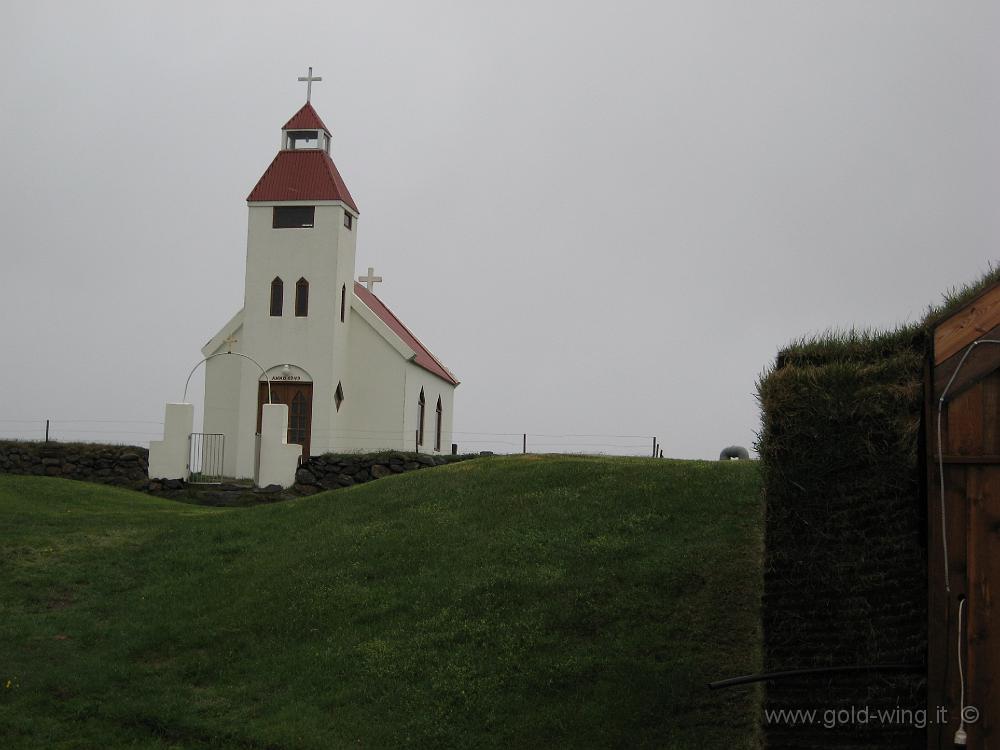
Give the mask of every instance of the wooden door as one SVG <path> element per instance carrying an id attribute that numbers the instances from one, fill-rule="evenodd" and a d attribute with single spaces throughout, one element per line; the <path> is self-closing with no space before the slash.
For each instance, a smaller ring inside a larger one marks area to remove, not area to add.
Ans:
<path id="1" fill-rule="evenodd" d="M 288 423 L 287 442 L 303 445 L 303 458 L 310 456 L 312 397 L 312 384 L 295 382 L 271 382 L 271 402 L 288 405 Z M 257 431 L 260 432 L 263 403 L 267 403 L 268 395 L 267 383 L 261 382 L 259 388 L 257 418 Z"/>

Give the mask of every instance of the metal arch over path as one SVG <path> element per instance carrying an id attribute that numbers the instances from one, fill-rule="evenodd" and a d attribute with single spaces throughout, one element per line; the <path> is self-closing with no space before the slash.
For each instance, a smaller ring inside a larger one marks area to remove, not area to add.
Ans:
<path id="1" fill-rule="evenodd" d="M 237 352 L 218 352 L 209 356 L 199 361 L 190 372 L 186 381 L 182 401 L 187 404 L 186 397 L 190 381 L 190 379 L 198 368 L 203 364 L 214 357 L 230 355 L 242 357 L 252 362 L 259 368 L 267 383 L 268 389 L 268 404 L 272 404 L 271 391 L 271 380 L 262 366 L 254 359 L 248 355 Z"/>

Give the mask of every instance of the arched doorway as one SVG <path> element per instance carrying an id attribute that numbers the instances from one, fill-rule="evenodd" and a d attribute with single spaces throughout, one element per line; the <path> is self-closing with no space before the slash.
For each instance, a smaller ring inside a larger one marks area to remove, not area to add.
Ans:
<path id="1" fill-rule="evenodd" d="M 308 374 L 300 368 L 288 365 L 284 365 L 269 369 L 271 403 L 288 405 L 288 423 L 287 442 L 301 445 L 303 449 L 302 458 L 310 456 L 313 383 Z M 262 407 L 268 400 L 267 383 L 263 381 L 259 383 L 257 415 L 257 431 L 260 432 L 261 426 Z"/>

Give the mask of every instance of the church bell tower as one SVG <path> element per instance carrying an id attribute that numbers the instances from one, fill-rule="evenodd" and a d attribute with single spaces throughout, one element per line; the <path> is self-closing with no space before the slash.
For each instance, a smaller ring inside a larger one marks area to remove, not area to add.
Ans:
<path id="1" fill-rule="evenodd" d="M 278 152 L 247 197 L 248 223 L 243 307 L 201 349 L 205 362 L 204 433 L 221 437 L 224 477 L 252 477 L 264 463 L 265 436 L 261 435 L 263 405 L 269 401 L 287 406 L 287 444 L 300 444 L 303 458 L 327 453 L 409 450 L 430 453 L 445 453 L 451 446 L 454 393 L 459 381 L 372 289 L 382 279 L 369 267 L 368 274 L 354 281 L 359 210 L 331 157 L 331 132 L 311 104 L 308 87 L 306 103 L 282 126 Z M 311 70 L 302 80 L 310 87 L 315 80 Z M 268 409 L 268 414 L 279 414 L 285 410 Z"/>
<path id="2" fill-rule="evenodd" d="M 336 449 L 339 423 L 346 418 L 342 395 L 344 388 L 359 211 L 330 155 L 331 133 L 308 100 L 281 128 L 280 150 L 248 196 L 248 230 L 243 321 L 240 350 L 262 364 L 272 380 L 271 399 L 289 404 L 289 440 L 304 443 L 304 456 Z M 268 397 L 259 372 L 243 367 L 239 398 L 240 430 L 245 433 L 259 429 L 260 404 Z M 247 423 L 257 415 L 258 425 Z"/>

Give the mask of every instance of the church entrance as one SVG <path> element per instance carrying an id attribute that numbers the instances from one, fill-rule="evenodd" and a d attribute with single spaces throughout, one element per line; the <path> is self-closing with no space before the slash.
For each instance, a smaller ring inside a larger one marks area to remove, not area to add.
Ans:
<path id="1" fill-rule="evenodd" d="M 310 454 L 311 420 L 312 404 L 312 383 L 288 382 L 271 382 L 271 403 L 288 405 L 288 423 L 287 442 L 302 445 L 303 449 L 302 456 L 306 459 Z M 262 407 L 268 400 L 268 387 L 266 382 L 260 382 L 259 387 L 257 418 L 257 433 L 261 430 Z"/>

